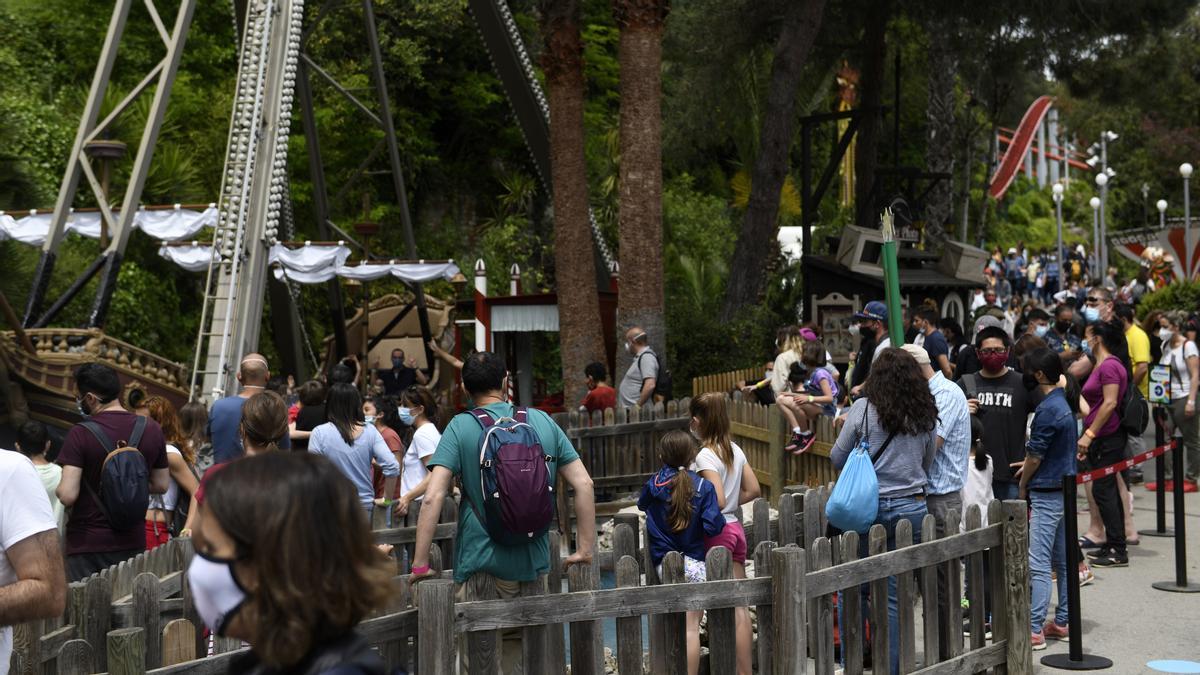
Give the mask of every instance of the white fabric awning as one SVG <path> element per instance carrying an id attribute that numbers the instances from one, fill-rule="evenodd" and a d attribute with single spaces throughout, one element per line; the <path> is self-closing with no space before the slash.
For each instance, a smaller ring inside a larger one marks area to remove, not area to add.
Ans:
<path id="1" fill-rule="evenodd" d="M 346 264 L 351 252 L 346 245 L 308 244 L 293 249 L 281 244 L 276 244 L 269 250 L 268 259 L 276 279 L 286 278 L 299 283 L 309 284 L 324 283 L 336 277 L 366 281 L 376 280 L 390 276 L 409 283 L 422 283 L 438 279 L 450 280 L 461 271 L 453 261 L 382 262 Z M 160 255 L 190 271 L 206 270 L 213 252 L 210 244 L 160 246 Z"/>
<path id="2" fill-rule="evenodd" d="M 527 332 L 536 331 L 559 332 L 559 320 L 558 307 L 554 305 L 493 305 L 491 309 L 491 332 Z"/>
<path id="3" fill-rule="evenodd" d="M 183 240 L 196 235 L 205 227 L 214 226 L 217 221 L 217 208 L 211 204 L 202 211 L 181 208 L 153 210 L 139 209 L 133 217 L 133 227 L 155 238 L 166 241 Z M 18 218 L 0 212 L 0 240 L 11 239 L 28 245 L 39 246 L 43 245 L 49 233 L 53 211 L 41 212 L 32 212 L 28 215 Z M 95 239 L 100 237 L 102 216 L 98 211 L 69 213 L 65 226 L 66 231 Z M 119 210 L 114 210 L 114 217 L 119 217 Z"/>
<path id="4" fill-rule="evenodd" d="M 212 255 L 212 247 L 205 245 L 193 245 L 180 246 L 162 246 L 159 250 L 159 255 L 173 262 L 190 272 L 202 272 L 207 271 Z"/>

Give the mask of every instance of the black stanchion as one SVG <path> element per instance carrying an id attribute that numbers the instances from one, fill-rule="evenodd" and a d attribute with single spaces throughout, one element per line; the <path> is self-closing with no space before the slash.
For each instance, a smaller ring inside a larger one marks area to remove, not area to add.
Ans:
<path id="1" fill-rule="evenodd" d="M 1166 455 L 1160 455 L 1155 458 L 1155 475 L 1156 525 L 1155 529 L 1139 530 L 1139 534 L 1147 536 L 1164 537 L 1174 536 L 1174 531 L 1166 527 L 1166 518 L 1165 469 Z M 1160 447 L 1166 444 L 1165 432 L 1166 408 L 1160 404 L 1153 407 L 1153 411 L 1156 427 L 1156 447 Z M 1180 451 L 1176 448 L 1176 454 Z"/>
<path id="2" fill-rule="evenodd" d="M 1200 592 L 1200 584 L 1189 583 L 1187 578 L 1186 541 L 1184 505 L 1184 451 L 1182 443 L 1178 443 L 1172 453 L 1173 475 L 1173 502 L 1175 533 L 1175 550 L 1176 578 L 1172 581 L 1155 582 L 1151 585 L 1156 589 L 1169 592 L 1188 593 Z"/>
<path id="3" fill-rule="evenodd" d="M 1078 540 L 1076 508 L 1077 491 L 1074 475 L 1063 476 L 1064 515 L 1067 546 L 1067 574 L 1069 613 L 1069 650 L 1067 654 L 1051 654 L 1043 657 L 1040 662 L 1046 666 L 1059 669 L 1076 670 L 1096 670 L 1110 668 L 1113 664 L 1112 660 L 1101 656 L 1083 653 L 1079 579 L 1080 549 L 1073 543 Z"/>

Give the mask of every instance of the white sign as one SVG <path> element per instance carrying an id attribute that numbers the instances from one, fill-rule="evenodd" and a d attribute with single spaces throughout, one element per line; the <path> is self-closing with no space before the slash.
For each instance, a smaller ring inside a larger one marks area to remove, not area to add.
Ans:
<path id="1" fill-rule="evenodd" d="M 1165 365 L 1153 365 L 1149 374 L 1149 401 L 1153 404 L 1169 404 L 1171 399 L 1170 396 L 1170 368 Z"/>

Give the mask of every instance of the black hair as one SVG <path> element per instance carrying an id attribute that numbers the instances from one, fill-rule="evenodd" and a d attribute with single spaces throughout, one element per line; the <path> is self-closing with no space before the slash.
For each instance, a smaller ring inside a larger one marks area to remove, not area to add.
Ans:
<path id="1" fill-rule="evenodd" d="M 1109 321 L 1100 321 L 1088 325 L 1087 329 L 1100 340 L 1106 350 L 1113 356 L 1120 360 L 1126 371 L 1127 378 L 1132 378 L 1132 371 L 1128 349 L 1128 344 L 1124 332 L 1124 327 L 1119 320 L 1114 319 Z"/>
<path id="2" fill-rule="evenodd" d="M 326 390 L 324 385 L 320 382 L 316 380 L 308 380 L 300 385 L 296 390 L 299 401 L 303 406 L 310 407 L 315 407 L 324 403 L 326 395 Z"/>
<path id="3" fill-rule="evenodd" d="M 976 335 L 974 345 L 979 350 L 986 339 L 1001 339 L 1006 349 L 1011 348 L 1012 344 L 1012 339 L 1004 329 L 996 326 L 989 326 L 980 330 Z"/>
<path id="4" fill-rule="evenodd" d="M 329 381 L 334 384 L 352 384 L 355 378 L 355 372 L 353 368 L 341 362 L 339 362 L 332 367 L 329 378 Z"/>
<path id="5" fill-rule="evenodd" d="M 114 400 L 119 396 L 121 386 L 117 372 L 110 366 L 96 362 L 82 364 L 76 369 L 73 376 L 77 387 L 81 395 L 92 394 L 98 399 L 101 404 L 106 404 Z"/>
<path id="6" fill-rule="evenodd" d="M 1027 320 L 1030 322 L 1037 320 L 1049 322 L 1051 317 L 1048 313 L 1040 308 L 1035 308 L 1028 311 L 1026 315 Z"/>
<path id="7" fill-rule="evenodd" d="M 959 322 L 952 318 L 948 317 L 944 317 L 938 321 L 938 327 L 949 340 L 956 343 L 960 343 L 963 341 L 964 333 L 962 326 Z"/>
<path id="8" fill-rule="evenodd" d="M 1064 312 L 1069 312 L 1073 315 L 1075 310 L 1072 304 L 1063 303 L 1058 305 L 1054 308 L 1054 316 L 1057 321 L 1058 316 Z"/>
<path id="9" fill-rule="evenodd" d="M 401 392 L 398 403 L 405 404 L 410 407 L 417 404 L 423 408 L 423 413 L 428 420 L 436 425 L 438 421 L 438 408 L 436 399 L 431 390 L 424 386 L 418 385 L 413 385 Z"/>
<path id="10" fill-rule="evenodd" d="M 1130 323 L 1135 323 L 1135 310 L 1132 304 L 1124 303 L 1117 303 L 1114 307 L 1114 316 Z"/>
<path id="11" fill-rule="evenodd" d="M 592 362 L 585 367 L 584 372 L 586 376 L 590 377 L 597 382 L 600 382 L 606 380 L 607 372 L 605 365 L 599 362 Z"/>
<path id="12" fill-rule="evenodd" d="M 923 307 L 916 311 L 915 316 L 928 324 L 936 326 L 940 317 L 940 313 L 936 310 L 931 308 Z"/>
<path id="13" fill-rule="evenodd" d="M 494 352 L 483 351 L 471 355 L 465 360 L 462 370 L 462 381 L 465 389 L 472 397 L 491 392 L 500 390 L 507 372 L 506 365 L 503 358 Z"/>
<path id="14" fill-rule="evenodd" d="M 349 446 L 354 443 L 353 428 L 357 425 L 361 426 L 365 425 L 365 419 L 362 409 L 362 400 L 357 388 L 350 384 L 338 382 L 331 387 L 326 403 L 326 412 L 327 418 L 337 429 L 341 437 Z"/>
<path id="15" fill-rule="evenodd" d="M 974 465 L 977 471 L 986 471 L 989 457 L 982 445 L 983 428 L 983 424 L 980 418 L 976 415 L 970 415 L 971 439 L 971 443 L 975 450 Z"/>
<path id="16" fill-rule="evenodd" d="M 276 392 L 282 396 L 286 397 L 288 393 L 287 390 L 288 386 L 286 376 L 280 375 L 276 375 L 269 378 L 265 387 L 268 390 Z"/>
<path id="17" fill-rule="evenodd" d="M 48 433 L 45 425 L 38 421 L 29 419 L 20 426 L 17 433 L 17 441 L 21 453 L 26 456 L 31 457 L 45 453 Z"/>
<path id="18" fill-rule="evenodd" d="M 1065 392 L 1068 404 L 1073 413 L 1078 413 L 1078 384 L 1072 376 L 1066 373 L 1061 357 L 1058 353 L 1047 347 L 1040 347 L 1025 354 L 1023 358 L 1024 373 L 1032 374 L 1041 372 L 1049 383 L 1056 383 L 1062 375 L 1066 375 L 1067 385 Z"/>
<path id="19" fill-rule="evenodd" d="M 382 422 L 384 426 L 392 429 L 398 433 L 402 433 L 406 427 L 400 421 L 398 411 L 398 403 L 396 397 L 390 396 L 374 396 L 367 399 L 375 408 L 377 419 Z"/>

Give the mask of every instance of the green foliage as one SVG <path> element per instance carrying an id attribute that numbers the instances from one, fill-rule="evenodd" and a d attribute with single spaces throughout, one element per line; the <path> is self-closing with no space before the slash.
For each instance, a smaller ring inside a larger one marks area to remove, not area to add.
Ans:
<path id="1" fill-rule="evenodd" d="M 113 296 L 106 331 L 141 348 L 179 362 L 188 362 L 192 353 L 199 317 L 193 313 L 154 313 L 154 310 L 181 306 L 180 297 L 173 285 L 131 260 L 122 263 L 117 289 Z"/>
<path id="2" fill-rule="evenodd" d="M 1137 307 L 1139 320 L 1154 310 L 1162 311 L 1181 310 L 1191 313 L 1200 308 L 1200 281 L 1187 282 L 1183 281 L 1178 281 L 1143 296 Z"/>

